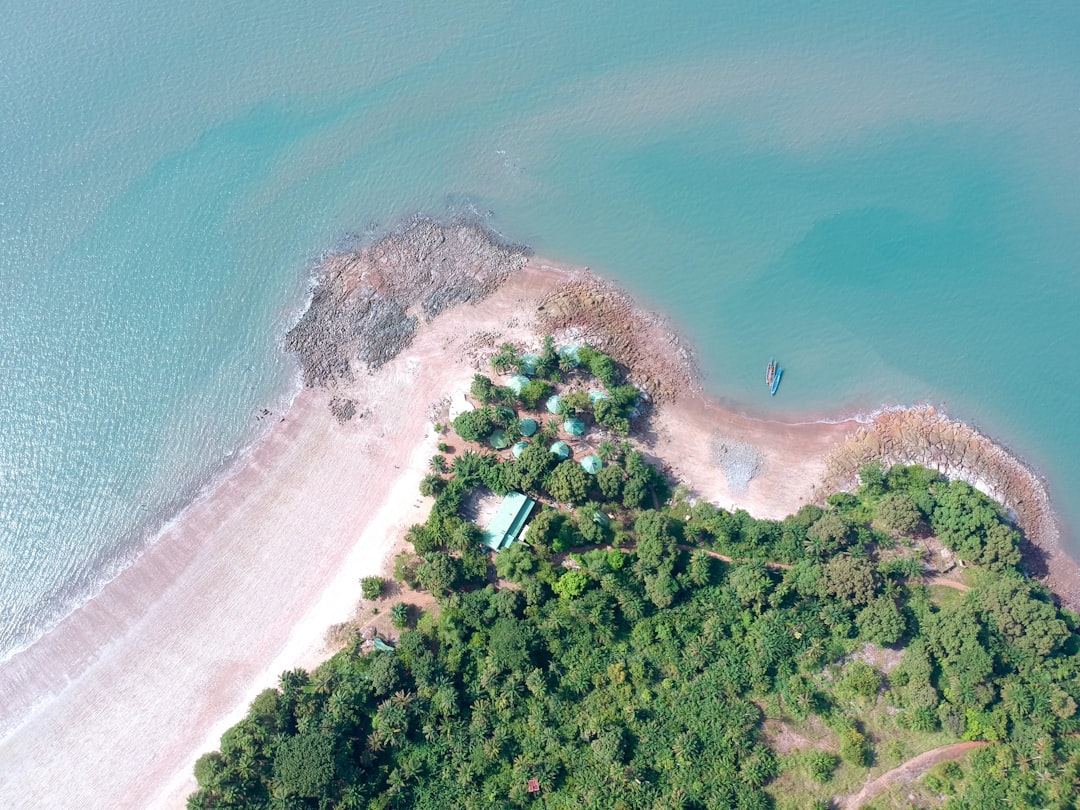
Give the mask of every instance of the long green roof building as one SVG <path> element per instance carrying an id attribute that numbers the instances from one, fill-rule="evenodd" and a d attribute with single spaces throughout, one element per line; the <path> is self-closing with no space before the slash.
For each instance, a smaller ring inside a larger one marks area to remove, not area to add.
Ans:
<path id="1" fill-rule="evenodd" d="M 497 551 L 507 548 L 517 540 L 535 505 L 535 501 L 521 493 L 511 492 L 503 500 L 496 514 L 484 532 L 484 545 L 493 551 Z"/>

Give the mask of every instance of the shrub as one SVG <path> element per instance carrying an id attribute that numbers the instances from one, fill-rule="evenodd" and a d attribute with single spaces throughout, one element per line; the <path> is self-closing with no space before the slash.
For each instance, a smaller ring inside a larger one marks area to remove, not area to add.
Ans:
<path id="1" fill-rule="evenodd" d="M 369 576 L 361 579 L 361 583 L 362 595 L 364 599 L 372 600 L 377 599 L 382 595 L 385 585 L 385 579 L 379 576 Z"/>
<path id="2" fill-rule="evenodd" d="M 420 563 L 420 559 L 414 555 L 408 552 L 401 552 L 395 558 L 393 578 L 412 587 L 416 587 L 416 570 Z"/>
<path id="3" fill-rule="evenodd" d="M 402 602 L 396 602 L 391 609 L 391 621 L 393 626 L 397 629 L 403 629 L 407 627 L 409 622 L 409 606 Z"/>
<path id="4" fill-rule="evenodd" d="M 839 758 L 835 754 L 818 750 L 812 750 L 805 753 L 802 757 L 802 763 L 809 776 L 814 780 L 821 783 L 829 782 L 835 769 L 839 762 Z"/>
<path id="5" fill-rule="evenodd" d="M 882 682 L 880 673 L 873 667 L 862 661 L 858 661 L 851 663 L 841 682 L 844 689 L 865 698 L 872 699 L 876 696 L 881 687 Z"/>
<path id="6" fill-rule="evenodd" d="M 849 727 L 842 730 L 839 735 L 841 744 L 840 756 L 846 762 L 856 767 L 866 767 L 870 765 L 872 753 L 871 745 L 865 736 L 854 727 Z"/>

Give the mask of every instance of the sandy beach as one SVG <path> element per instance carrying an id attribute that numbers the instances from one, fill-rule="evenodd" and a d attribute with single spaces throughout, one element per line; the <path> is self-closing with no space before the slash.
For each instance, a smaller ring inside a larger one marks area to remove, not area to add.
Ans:
<path id="1" fill-rule="evenodd" d="M 306 389 L 239 471 L 190 509 L 134 564 L 52 632 L 0 668 L 0 804 L 6 807 L 180 807 L 195 785 L 190 771 L 197 756 L 217 745 L 221 732 L 241 717 L 251 699 L 287 669 L 314 665 L 326 655 L 323 639 L 328 628 L 351 617 L 360 598 L 359 577 L 379 572 L 389 549 L 409 525 L 427 517 L 417 487 L 437 446 L 431 418 L 434 406 L 447 392 L 466 389 L 474 372 L 467 349 L 477 333 L 492 333 L 517 318 L 522 303 L 560 279 L 560 271 L 532 269 L 515 276 L 479 308 L 466 303 L 423 328 L 410 348 L 374 374 L 360 377 L 346 392 L 363 406 L 354 419 L 341 425 L 327 406 L 335 392 Z"/>
<path id="2" fill-rule="evenodd" d="M 38 643 L 0 667 L 0 804 L 6 807 L 178 808 L 195 785 L 191 769 L 198 755 L 217 746 L 220 733 L 242 716 L 250 700 L 288 668 L 313 665 L 326 656 L 325 631 L 352 616 L 360 597 L 359 577 L 384 570 L 388 553 L 410 524 L 424 520 L 428 506 L 417 490 L 438 441 L 431 426 L 448 396 L 464 390 L 493 347 L 505 339 L 537 344 L 536 330 L 551 324 L 551 296 L 570 283 L 596 283 L 586 271 L 533 259 L 481 303 L 456 304 L 419 329 L 409 347 L 377 370 L 332 389 L 306 388 L 237 472 L 186 511 L 137 562 Z M 726 508 L 741 507 L 758 516 L 779 518 L 812 499 L 832 453 L 859 425 L 762 421 L 725 411 L 690 385 L 676 398 L 658 384 L 647 447 L 698 495 Z M 757 447 L 760 465 L 749 485 L 732 487 L 714 459 L 716 438 Z M 354 418 L 341 422 L 331 411 L 330 400 L 345 396 L 358 404 Z"/>

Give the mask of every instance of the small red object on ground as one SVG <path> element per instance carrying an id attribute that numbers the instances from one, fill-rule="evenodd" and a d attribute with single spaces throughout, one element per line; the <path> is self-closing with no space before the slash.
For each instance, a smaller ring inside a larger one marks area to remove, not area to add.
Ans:
<path id="1" fill-rule="evenodd" d="M 540 790 L 540 785 L 538 779 L 529 779 L 527 785 L 527 789 L 529 793 L 538 793 Z"/>

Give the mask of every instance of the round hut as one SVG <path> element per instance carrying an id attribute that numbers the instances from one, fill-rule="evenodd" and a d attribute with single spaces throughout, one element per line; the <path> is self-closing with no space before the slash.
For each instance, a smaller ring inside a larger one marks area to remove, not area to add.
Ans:
<path id="1" fill-rule="evenodd" d="M 524 354 L 521 358 L 521 369 L 523 374 L 530 376 L 534 376 L 537 372 L 541 359 L 537 354 L 530 353 Z"/>
<path id="2" fill-rule="evenodd" d="M 549 448 L 550 452 L 562 460 L 565 460 L 569 458 L 571 454 L 571 449 L 567 444 L 561 441 L 556 441 Z"/>
<path id="3" fill-rule="evenodd" d="M 587 473 L 595 475 L 601 470 L 603 465 L 601 459 L 596 455 L 589 455 L 581 460 L 580 465 Z"/>
<path id="4" fill-rule="evenodd" d="M 565 420 L 563 424 L 563 430 L 568 434 L 575 436 L 580 436 L 584 434 L 585 430 L 585 425 L 581 420 L 574 417 L 572 417 Z"/>
<path id="5" fill-rule="evenodd" d="M 522 389 L 529 383 L 529 379 L 525 376 L 520 374 L 515 374 L 508 379 L 507 386 L 516 394 L 520 394 Z"/>

